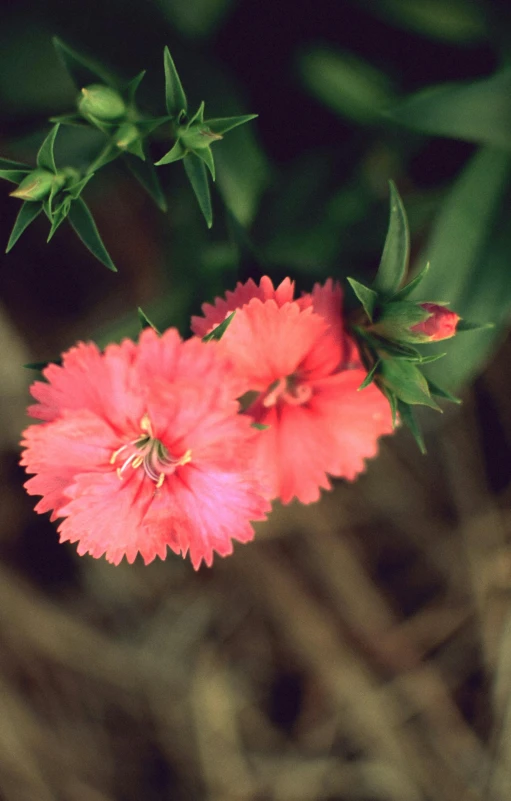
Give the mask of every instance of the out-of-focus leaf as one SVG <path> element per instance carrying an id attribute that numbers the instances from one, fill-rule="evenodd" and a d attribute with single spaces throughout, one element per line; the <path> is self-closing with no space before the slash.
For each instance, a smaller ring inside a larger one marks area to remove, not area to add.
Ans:
<path id="1" fill-rule="evenodd" d="M 391 297 L 393 302 L 405 300 L 421 283 L 427 274 L 430 268 L 430 264 L 426 263 L 425 265 L 412 280 Z"/>
<path id="2" fill-rule="evenodd" d="M 250 114 L 234 117 L 219 118 L 209 119 L 206 121 L 208 126 L 213 132 L 221 135 L 258 117 L 258 114 Z"/>
<path id="3" fill-rule="evenodd" d="M 142 330 L 143 329 L 148 328 L 152 328 L 157 334 L 161 334 L 160 333 L 157 328 L 151 321 L 142 309 L 138 307 L 137 311 Z"/>
<path id="4" fill-rule="evenodd" d="M 397 402 L 397 410 L 402 421 L 410 430 L 422 454 L 426 454 L 426 448 L 419 426 L 417 422 L 412 408 L 406 403 L 404 403 L 398 399 Z"/>
<path id="5" fill-rule="evenodd" d="M 258 209 L 261 197 L 270 180 L 270 169 L 268 161 L 255 136 L 251 126 L 242 126 L 229 135 L 227 142 L 217 142 L 214 153 L 216 173 L 216 184 L 226 204 L 233 212 L 242 225 L 248 226 L 253 220 Z"/>
<path id="6" fill-rule="evenodd" d="M 181 111 L 188 111 L 187 99 L 184 91 L 176 68 L 168 47 L 165 47 L 164 52 L 165 91 L 166 101 L 166 107 L 169 115 L 173 117 L 177 117 Z"/>
<path id="7" fill-rule="evenodd" d="M 55 163 L 54 150 L 55 140 L 59 130 L 60 124 L 55 124 L 50 132 L 44 140 L 37 154 L 37 165 L 39 168 L 48 170 L 54 173 L 58 171 Z"/>
<path id="8" fill-rule="evenodd" d="M 124 154 L 122 159 L 134 176 L 149 194 L 163 212 L 167 212 L 167 203 L 157 175 L 153 165 L 149 159 L 143 161 L 136 157 L 130 154 Z"/>
<path id="9" fill-rule="evenodd" d="M 449 341 L 447 358 L 426 368 L 428 378 L 450 389 L 456 389 L 471 378 L 482 368 L 511 313 L 511 287 L 509 257 L 511 246 L 511 227 L 509 223 L 509 179 L 511 172 L 511 157 L 501 151 L 482 149 L 471 159 L 445 199 L 434 225 L 425 253 L 420 258 L 422 263 L 426 257 L 431 264 L 431 269 L 411 297 L 420 299 L 438 296 L 447 298 L 452 306 L 463 318 L 494 322 L 496 327 L 488 331 L 466 332 Z M 427 346 L 434 353 L 446 347 L 444 342 Z"/>
<path id="10" fill-rule="evenodd" d="M 390 220 L 382 256 L 379 267 L 373 286 L 375 291 L 389 297 L 399 289 L 408 268 L 410 241 L 407 217 L 403 204 L 394 183 L 390 181 Z"/>
<path id="11" fill-rule="evenodd" d="M 412 30 L 429 37 L 455 43 L 470 43 L 479 41 L 485 38 L 486 32 L 486 23 L 483 5 L 472 0 L 375 0 L 363 0 L 365 5 L 369 5 L 372 12 L 389 19 L 393 23 L 403 28 Z"/>
<path id="12" fill-rule="evenodd" d="M 192 38 L 200 38 L 208 36 L 217 28 L 232 3 L 232 0 L 193 0 L 193 2 L 183 2 L 183 0 L 157 0 L 160 6 L 173 25 L 185 36 Z"/>
<path id="13" fill-rule="evenodd" d="M 506 68 L 489 78 L 470 82 L 445 84 L 424 89 L 409 97 L 391 109 L 389 113 L 394 120 L 416 130 L 437 136 L 450 137 L 489 145 L 511 151 L 511 68 Z"/>
<path id="14" fill-rule="evenodd" d="M 198 202 L 207 224 L 208 228 L 212 227 L 213 220 L 210 191 L 205 165 L 195 154 L 189 153 L 183 160 L 186 172 L 195 194 Z"/>
<path id="15" fill-rule="evenodd" d="M 68 214 L 69 221 L 80 239 L 95 257 L 111 270 L 117 273 L 117 270 L 101 238 L 93 218 L 88 208 L 83 200 L 79 197 L 72 204 Z"/>
<path id="16" fill-rule="evenodd" d="M 8 253 L 14 246 L 22 234 L 31 223 L 42 212 L 42 204 L 30 201 L 25 201 L 22 205 L 16 219 L 6 248 L 6 253 Z"/>
<path id="17" fill-rule="evenodd" d="M 146 73 L 146 70 L 142 70 L 138 75 L 127 84 L 125 91 L 129 105 L 133 104 L 137 90 Z"/>
<path id="18" fill-rule="evenodd" d="M 0 178 L 16 184 L 20 183 L 31 170 L 6 170 L 0 169 Z"/>
<path id="19" fill-rule="evenodd" d="M 364 124 L 379 121 L 381 111 L 395 104 L 395 96 L 389 79 L 381 72 L 352 54 L 316 46 L 305 52 L 300 59 L 300 71 L 306 87 L 316 98 L 340 115 Z"/>
<path id="20" fill-rule="evenodd" d="M 31 172 L 32 168 L 19 162 L 4 158 L 0 158 L 0 170 L 4 171 L 5 170 L 7 171 L 14 170 L 26 173 Z"/>
<path id="21" fill-rule="evenodd" d="M 54 36 L 53 43 L 56 51 L 58 55 L 78 89 L 98 82 L 108 84 L 109 80 L 102 70 L 90 61 L 64 43 L 60 38 Z"/>

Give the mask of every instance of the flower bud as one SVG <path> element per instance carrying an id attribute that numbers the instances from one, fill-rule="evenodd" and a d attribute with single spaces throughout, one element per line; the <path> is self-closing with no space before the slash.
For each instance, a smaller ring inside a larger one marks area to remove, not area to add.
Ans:
<path id="1" fill-rule="evenodd" d="M 115 143 L 120 150 L 125 150 L 140 138 L 140 133 L 136 125 L 130 122 L 125 122 L 118 129 L 115 136 Z"/>
<path id="2" fill-rule="evenodd" d="M 24 178 L 18 186 L 16 190 L 11 193 L 11 196 L 19 198 L 25 201 L 37 201 L 42 200 L 49 195 L 55 178 L 54 174 L 48 170 L 42 169 L 36 169 Z"/>
<path id="3" fill-rule="evenodd" d="M 423 303 L 419 306 L 431 315 L 427 319 L 411 327 L 411 331 L 428 337 L 428 341 L 440 341 L 451 337 L 455 335 L 458 322 L 461 318 L 456 313 L 444 306 L 433 303 Z"/>
<path id="4" fill-rule="evenodd" d="M 123 99 L 118 92 L 107 86 L 99 84 L 93 84 L 83 88 L 78 103 L 79 110 L 82 114 L 95 117 L 99 120 L 104 121 L 113 121 L 122 118 L 126 111 L 126 106 Z"/>
<path id="5" fill-rule="evenodd" d="M 179 139 L 184 147 L 189 150 L 199 150 L 209 147 L 215 141 L 222 139 L 222 135 L 214 133 L 206 125 L 196 124 L 188 128 L 182 127 L 178 132 Z"/>

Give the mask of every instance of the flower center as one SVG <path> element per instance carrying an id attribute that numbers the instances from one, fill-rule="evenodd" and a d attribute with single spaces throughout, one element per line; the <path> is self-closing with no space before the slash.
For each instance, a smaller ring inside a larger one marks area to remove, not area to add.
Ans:
<path id="1" fill-rule="evenodd" d="M 296 376 L 293 375 L 285 377 L 279 378 L 270 385 L 263 396 L 262 405 L 268 408 L 274 406 L 280 401 L 293 405 L 301 405 L 306 403 L 312 396 L 312 389 L 308 384 L 300 383 Z"/>
<path id="2" fill-rule="evenodd" d="M 115 469 L 119 479 L 123 480 L 130 465 L 134 469 L 143 467 L 145 474 L 156 483 L 157 490 L 161 487 L 167 475 L 171 475 L 178 466 L 188 464 L 191 460 L 191 450 L 187 450 L 181 457 L 177 459 L 170 455 L 168 450 L 162 442 L 154 437 L 151 422 L 146 413 L 140 423 L 142 434 L 137 438 L 127 443 L 114 452 L 110 459 L 110 464 L 114 465 L 123 453 L 124 462 Z"/>

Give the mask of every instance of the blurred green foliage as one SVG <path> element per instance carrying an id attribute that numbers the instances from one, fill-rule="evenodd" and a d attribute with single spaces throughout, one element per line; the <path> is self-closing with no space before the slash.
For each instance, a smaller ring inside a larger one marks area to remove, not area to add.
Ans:
<path id="1" fill-rule="evenodd" d="M 136 100 L 146 115 L 163 114 L 162 48 L 168 45 L 183 77 L 192 110 L 204 99 L 210 117 L 257 112 L 258 120 L 234 130 L 214 147 L 217 179 L 211 194 L 215 227 L 208 233 L 181 170 L 166 168 L 158 171 L 169 205 L 165 215 L 142 202 L 136 221 L 152 249 L 151 264 L 144 260 L 139 270 L 152 275 L 150 295 L 125 301 L 109 322 L 91 319 L 83 335 L 104 342 L 138 331 L 137 305 L 141 305 L 159 329 L 173 323 L 186 332 L 190 314 L 238 280 L 268 272 L 276 281 L 289 273 L 304 290 L 331 275 L 344 281 L 349 274 L 369 284 L 376 273 L 387 227 L 389 178 L 396 182 L 410 220 L 412 261 L 418 270 L 429 260 L 432 266 L 413 299 L 447 301 L 463 316 L 478 322 L 496 321 L 494 331 L 468 333 L 448 345 L 450 355 L 427 368 L 434 382 L 456 389 L 482 368 L 508 324 L 511 310 L 511 235 L 505 219 L 509 185 L 511 18 L 504 2 L 459 0 L 317 0 L 296 4 L 292 15 L 271 0 L 153 0 L 128 7 L 119 0 L 66 3 L 50 0 L 43 8 L 31 0 L 6 9 L 0 34 L 0 112 L 2 116 L 1 151 L 6 157 L 28 163 L 47 131 L 47 117 L 63 112 L 76 102 L 75 91 L 52 51 L 51 36 L 57 35 L 102 64 L 121 82 L 148 67 Z M 108 292 L 113 293 L 123 280 L 123 265 L 136 250 L 134 229 L 117 230 L 117 203 L 122 205 L 126 182 L 115 162 L 100 172 L 85 190 L 108 248 L 114 244 L 119 275 L 109 278 Z M 83 152 L 83 132 L 76 128 L 58 142 L 58 163 L 74 164 Z M 18 258 L 33 260 L 34 249 L 44 247 L 36 231 L 22 248 Z M 16 210 L 6 203 L 2 218 L 2 241 L 6 242 Z M 60 229 L 48 247 L 49 270 L 64 241 Z M 153 142 L 151 155 L 155 162 L 169 150 L 164 134 Z M 2 275 L 10 273 L 9 257 L 2 258 Z M 355 306 L 355 295 L 347 288 L 346 304 Z"/>

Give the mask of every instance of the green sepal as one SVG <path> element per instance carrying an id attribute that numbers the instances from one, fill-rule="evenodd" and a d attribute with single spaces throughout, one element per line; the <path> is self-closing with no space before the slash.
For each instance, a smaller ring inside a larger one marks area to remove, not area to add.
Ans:
<path id="1" fill-rule="evenodd" d="M 422 362 L 423 358 L 417 349 L 403 343 L 388 340 L 364 328 L 356 326 L 351 326 L 354 333 L 361 339 L 374 351 L 382 351 L 391 355 L 395 358 L 418 363 Z"/>
<path id="2" fill-rule="evenodd" d="M 213 221 L 211 198 L 205 164 L 193 153 L 188 153 L 183 160 L 186 173 L 191 184 L 208 227 L 211 228 Z"/>
<path id="3" fill-rule="evenodd" d="M 407 271 L 409 258 L 410 242 L 409 228 L 406 213 L 400 196 L 394 183 L 390 180 L 390 200 L 391 204 L 389 225 L 382 256 L 378 271 L 372 287 L 379 293 L 389 297 L 397 292 Z"/>
<path id="4" fill-rule="evenodd" d="M 391 297 L 392 302 L 402 301 L 406 299 L 412 292 L 421 282 L 426 276 L 429 271 L 431 263 L 427 262 L 420 272 L 417 274 L 418 275 Z"/>
<path id="5" fill-rule="evenodd" d="M 52 123 L 71 126 L 80 127 L 88 127 L 88 123 L 83 117 L 83 116 L 77 113 L 72 114 L 68 114 L 53 116 L 48 119 Z"/>
<path id="6" fill-rule="evenodd" d="M 379 386 L 379 388 L 388 400 L 391 412 L 392 418 L 392 425 L 395 430 L 398 421 L 397 414 L 397 407 L 398 401 L 395 395 L 391 390 L 384 386 Z"/>
<path id="7" fill-rule="evenodd" d="M 474 323 L 470 322 L 460 319 L 457 324 L 456 329 L 456 334 L 463 332 L 490 329 L 494 328 L 495 324 L 493 322 L 485 323 Z"/>
<path id="8" fill-rule="evenodd" d="M 195 113 L 190 119 L 186 126 L 188 128 L 192 127 L 196 123 L 204 123 L 204 118 L 205 102 L 202 100 L 198 109 Z"/>
<path id="9" fill-rule="evenodd" d="M 51 360 L 47 362 L 36 362 L 24 364 L 22 368 L 28 369 L 35 370 L 41 373 L 45 368 L 51 364 L 54 364 L 58 366 L 62 365 L 63 361 L 60 357 L 59 359 Z"/>
<path id="10" fill-rule="evenodd" d="M 378 294 L 374 291 L 352 278 L 348 277 L 347 279 L 356 296 L 361 303 L 370 321 L 372 322 L 374 310 L 378 301 Z"/>
<path id="11" fill-rule="evenodd" d="M 441 353 L 435 354 L 425 356 L 421 354 L 420 364 L 429 364 L 437 361 L 442 358 L 446 356 L 448 354 L 445 352 Z"/>
<path id="12" fill-rule="evenodd" d="M 152 328 L 159 336 L 161 332 L 157 328 L 151 321 L 140 307 L 138 307 L 137 310 L 139 320 L 142 331 L 146 328 Z"/>
<path id="13" fill-rule="evenodd" d="M 410 430 L 422 454 L 425 455 L 427 451 L 423 437 L 413 411 L 411 407 L 407 404 L 399 400 L 397 402 L 398 410 L 401 420 Z"/>
<path id="14" fill-rule="evenodd" d="M 143 161 L 129 153 L 123 153 L 123 161 L 136 179 L 148 193 L 162 212 L 167 212 L 167 205 L 165 197 L 152 162 L 148 159 Z"/>
<path id="15" fill-rule="evenodd" d="M 415 365 L 409 361 L 391 358 L 382 360 L 379 375 L 380 382 L 393 391 L 397 398 L 407 404 L 425 405 L 436 410 L 441 411 L 437 404 L 431 397 L 426 379 Z"/>
<path id="16" fill-rule="evenodd" d="M 133 155 L 142 161 L 146 161 L 146 156 L 144 150 L 143 143 L 141 139 L 136 139 L 127 146 L 125 150 Z"/>
<path id="17" fill-rule="evenodd" d="M 357 391 L 360 391 L 364 389 L 372 383 L 374 379 L 376 373 L 381 363 L 381 359 L 377 359 L 377 360 L 369 371 L 366 377 L 359 387 L 358 387 Z"/>
<path id="18" fill-rule="evenodd" d="M 432 338 L 425 333 L 411 331 L 412 327 L 430 318 L 432 314 L 421 307 L 418 303 L 411 301 L 391 301 L 382 305 L 376 321 L 370 330 L 387 339 L 401 343 L 414 343 L 429 342 Z"/>
<path id="19" fill-rule="evenodd" d="M 92 216 L 87 206 L 80 196 L 71 205 L 68 215 L 69 220 L 76 233 L 83 243 L 96 258 L 112 271 L 117 272 L 117 269 L 104 245 Z"/>
<path id="20" fill-rule="evenodd" d="M 195 152 L 195 155 L 202 160 L 209 170 L 213 181 L 215 181 L 215 168 L 214 159 L 210 147 L 202 149 Z"/>
<path id="21" fill-rule="evenodd" d="M 215 133 L 221 135 L 258 117 L 257 113 L 233 117 L 215 118 L 206 120 L 207 126 Z"/>
<path id="22" fill-rule="evenodd" d="M 68 216 L 72 201 L 72 197 L 66 196 L 58 208 L 53 211 L 51 222 L 51 228 L 47 238 L 47 243 L 50 242 L 56 231 Z"/>
<path id="23" fill-rule="evenodd" d="M 5 253 L 8 253 L 14 246 L 27 227 L 38 217 L 42 210 L 42 204 L 31 201 L 25 201 L 22 205 L 20 209 L 11 232 Z"/>
<path id="24" fill-rule="evenodd" d="M 430 393 L 436 396 L 444 399 L 456 404 L 461 404 L 462 400 L 453 395 L 446 390 L 440 387 L 428 378 L 427 380 L 428 386 Z"/>
<path id="25" fill-rule="evenodd" d="M 161 166 L 178 161 L 184 158 L 187 152 L 185 148 L 178 139 L 173 146 L 170 151 L 157 162 L 156 161 L 155 166 Z"/>
<path id="26" fill-rule="evenodd" d="M 144 77 L 146 73 L 146 70 L 142 70 L 138 75 L 126 84 L 124 91 L 129 105 L 133 105 L 135 100 L 135 96 L 139 86 Z"/>
<path id="27" fill-rule="evenodd" d="M 208 342 L 214 340 L 220 340 L 224 334 L 226 330 L 232 321 L 236 312 L 234 311 L 226 317 L 223 322 L 218 325 L 211 331 L 202 338 L 202 342 Z"/>
<path id="28" fill-rule="evenodd" d="M 65 188 L 66 193 L 73 199 L 77 199 L 85 187 L 94 175 L 94 173 L 88 173 L 87 175 L 75 183 L 70 185 Z"/>
<path id="29" fill-rule="evenodd" d="M 0 170 L 0 179 L 3 179 L 15 184 L 21 183 L 24 178 L 30 173 L 30 169 L 25 170 Z"/>
<path id="30" fill-rule="evenodd" d="M 251 422 L 251 427 L 256 429 L 259 430 L 268 430 L 271 426 L 269 425 L 256 422 Z"/>
<path id="31" fill-rule="evenodd" d="M 174 63 L 169 51 L 168 47 L 164 47 L 165 92 L 167 113 L 174 118 L 179 116 L 182 111 L 187 112 L 188 106 L 187 99 Z"/>
<path id="32" fill-rule="evenodd" d="M 108 79 L 103 73 L 90 62 L 67 45 L 62 40 L 57 37 L 53 37 L 53 44 L 58 55 L 67 71 L 78 89 L 80 89 L 87 85 L 99 82 L 108 84 Z"/>
<path id="33" fill-rule="evenodd" d="M 55 124 L 50 132 L 44 140 L 37 154 L 37 166 L 41 169 L 45 169 L 54 173 L 58 171 L 55 163 L 54 148 L 55 140 L 61 124 Z"/>
<path id="34" fill-rule="evenodd" d="M 14 170 L 24 172 L 31 172 L 33 168 L 29 166 L 19 162 L 12 160 L 4 158 L 0 158 L 0 170 Z"/>

